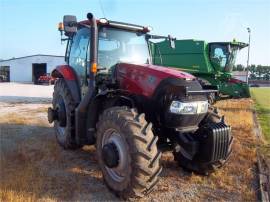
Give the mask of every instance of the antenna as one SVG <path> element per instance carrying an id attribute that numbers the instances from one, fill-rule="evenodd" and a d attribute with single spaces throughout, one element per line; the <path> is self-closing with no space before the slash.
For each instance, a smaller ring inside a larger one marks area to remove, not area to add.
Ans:
<path id="1" fill-rule="evenodd" d="M 101 1 L 102 0 L 99 0 L 99 4 L 104 18 L 106 18 L 104 10 L 103 5 Z"/>

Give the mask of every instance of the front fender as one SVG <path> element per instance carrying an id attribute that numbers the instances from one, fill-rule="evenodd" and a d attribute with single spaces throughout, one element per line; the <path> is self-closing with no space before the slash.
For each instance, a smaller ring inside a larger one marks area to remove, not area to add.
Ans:
<path id="1" fill-rule="evenodd" d="M 67 85 L 74 100 L 77 104 L 79 104 L 81 100 L 81 91 L 78 78 L 76 73 L 73 68 L 68 65 L 59 65 L 61 66 L 57 66 L 51 73 L 52 77 L 56 78 L 60 78 L 64 79 Z"/>

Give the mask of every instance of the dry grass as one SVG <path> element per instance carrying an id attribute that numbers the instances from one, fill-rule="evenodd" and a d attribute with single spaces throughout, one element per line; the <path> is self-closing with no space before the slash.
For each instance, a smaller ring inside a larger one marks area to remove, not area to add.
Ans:
<path id="1" fill-rule="evenodd" d="M 229 191 L 234 191 L 236 182 L 238 185 L 237 192 L 243 196 L 242 200 L 250 200 L 256 198 L 256 193 L 254 190 L 256 184 L 255 180 L 256 176 L 256 169 L 255 165 L 256 161 L 256 145 L 259 143 L 254 133 L 254 126 L 252 110 L 253 104 L 252 100 L 246 99 L 240 100 L 221 101 L 216 105 L 220 110 L 221 114 L 223 114 L 227 117 L 225 119 L 227 123 L 231 125 L 234 138 L 233 151 L 234 151 L 229 163 L 225 169 L 215 173 L 212 177 L 220 187 L 224 187 Z"/>
<path id="2" fill-rule="evenodd" d="M 33 104 L 20 104 L 8 106 L 4 104 L 4 108 L 0 108 L 1 117 L 0 122 L 0 136 L 1 140 L 0 149 L 1 158 L 0 165 L 0 201 L 65 201 L 69 200 L 73 201 L 77 200 L 101 200 L 101 198 L 106 200 L 113 199 L 117 199 L 109 192 L 103 194 L 102 191 L 107 188 L 103 185 L 101 172 L 98 169 L 95 157 L 95 151 L 93 147 L 85 147 L 80 150 L 72 151 L 66 151 L 60 148 L 55 139 L 53 130 L 47 122 L 46 113 L 48 105 Z M 90 191 L 93 195 L 87 195 Z"/>
<path id="3" fill-rule="evenodd" d="M 95 151 L 93 147 L 85 147 L 81 150 L 73 151 L 67 151 L 63 150 L 57 145 L 52 130 L 47 123 L 45 111 L 48 105 L 22 105 L 11 105 L 4 111 L 0 108 L 1 117 L 0 122 L 1 142 L 0 149 L 1 153 L 0 188 L 0 201 L 90 201 L 117 200 L 106 188 L 102 180 L 102 175 L 98 168 L 95 156 Z M 164 169 L 161 174 L 160 181 L 155 190 L 148 196 L 142 199 L 142 201 L 158 200 L 161 201 L 203 201 L 207 200 L 238 201 L 251 201 L 256 200 L 256 171 L 255 164 L 256 160 L 255 147 L 257 143 L 253 131 L 252 111 L 251 113 L 252 102 L 248 99 L 244 99 L 239 101 L 233 100 L 220 102 L 216 105 L 220 108 L 221 113 L 226 115 L 227 122 L 231 124 L 234 137 L 233 154 L 227 165 L 213 174 L 207 177 L 198 175 L 182 170 L 174 161 L 171 153 L 165 153 L 162 157 L 162 162 Z"/>
<path id="4" fill-rule="evenodd" d="M 1 161 L 1 165 L 4 165 L 5 167 L 1 173 L 1 184 L 0 188 L 1 198 L 2 201 L 36 201 L 43 188 L 45 179 L 40 171 L 38 167 L 34 166 L 33 164 L 26 160 L 24 155 L 21 153 L 17 153 L 15 159 L 14 157 L 12 163 L 5 159 Z M 14 162 L 17 162 L 17 166 L 14 168 Z"/>

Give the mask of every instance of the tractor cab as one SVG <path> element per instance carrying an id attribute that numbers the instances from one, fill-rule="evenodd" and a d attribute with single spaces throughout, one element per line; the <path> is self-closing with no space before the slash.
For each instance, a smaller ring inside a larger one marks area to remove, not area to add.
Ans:
<path id="1" fill-rule="evenodd" d="M 91 32 L 94 23 L 88 20 L 76 23 L 76 19 L 72 16 L 64 16 L 64 23 L 66 26 L 60 24 L 59 27 L 62 35 L 63 31 L 68 38 L 63 40 L 68 40 L 68 47 L 66 53 L 66 60 L 67 64 L 73 67 L 79 77 L 82 86 L 87 85 L 87 81 L 91 72 L 97 75 L 110 75 L 116 64 L 122 63 L 145 64 L 149 64 L 151 60 L 146 39 L 146 33 L 150 31 L 150 28 L 137 25 L 100 19 L 95 21 L 97 28 L 92 34 Z M 91 69 L 93 71 L 87 71 L 87 67 L 91 66 L 91 56 L 94 56 L 92 64 L 95 67 Z M 72 26 L 76 26 L 77 27 L 72 29 Z M 93 37 L 96 41 L 92 40 Z M 75 22 L 73 24 L 69 22 Z M 95 43 L 95 45 L 90 45 Z"/>
<path id="2" fill-rule="evenodd" d="M 248 44 L 232 41 L 234 42 L 213 42 L 208 44 L 209 48 L 209 59 L 212 65 L 216 71 L 227 72 L 231 72 L 235 63 L 237 55 L 239 50 L 248 46 Z"/>

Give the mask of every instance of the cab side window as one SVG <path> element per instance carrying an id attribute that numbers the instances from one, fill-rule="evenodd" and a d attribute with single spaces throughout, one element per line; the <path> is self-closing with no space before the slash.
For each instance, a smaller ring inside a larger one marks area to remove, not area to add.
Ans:
<path id="1" fill-rule="evenodd" d="M 87 59 L 89 59 L 89 46 L 90 30 L 87 28 L 81 28 L 74 37 L 72 41 L 69 57 L 69 64 L 72 68 L 73 67 L 77 74 L 80 79 L 82 85 L 82 83 L 85 79 L 86 81 L 87 65 Z"/>

